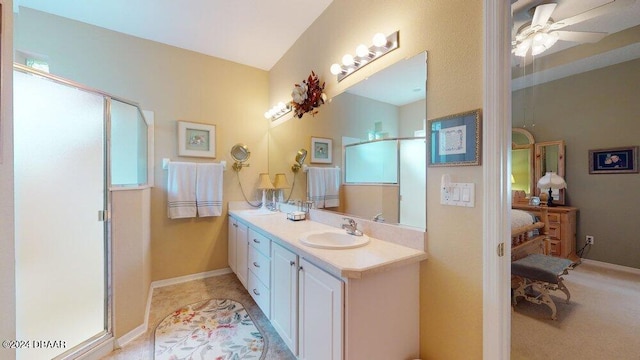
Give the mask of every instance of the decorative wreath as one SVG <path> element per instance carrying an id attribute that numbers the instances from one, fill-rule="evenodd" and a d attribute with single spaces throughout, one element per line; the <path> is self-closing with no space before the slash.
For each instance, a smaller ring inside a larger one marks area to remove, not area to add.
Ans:
<path id="1" fill-rule="evenodd" d="M 316 108 L 325 103 L 326 99 L 326 95 L 324 92 L 325 83 L 320 84 L 320 82 L 317 75 L 312 71 L 308 78 L 301 83 L 303 84 L 296 84 L 292 92 L 292 104 L 296 117 L 301 118 L 306 113 L 310 111 L 313 117 L 318 111 Z"/>

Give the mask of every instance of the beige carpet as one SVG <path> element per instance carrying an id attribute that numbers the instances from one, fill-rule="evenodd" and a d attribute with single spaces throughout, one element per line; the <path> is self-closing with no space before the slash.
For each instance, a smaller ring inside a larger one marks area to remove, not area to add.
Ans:
<path id="1" fill-rule="evenodd" d="M 159 288 L 154 291 L 151 305 L 148 331 L 122 348 L 115 351 L 102 359 L 113 360 L 149 360 L 153 359 L 154 350 L 153 337 L 154 330 L 163 319 L 177 309 L 183 306 L 212 298 L 227 298 L 240 302 L 251 316 L 257 326 L 265 336 L 268 347 L 264 360 L 292 360 L 296 359 L 275 331 L 267 319 L 234 274 L 229 274 Z"/>
<path id="2" fill-rule="evenodd" d="M 569 304 L 564 303 L 564 294 L 557 292 L 552 295 L 557 307 L 557 320 L 550 320 L 550 309 L 544 305 L 538 305 L 520 300 L 512 313 L 511 360 L 559 359 L 566 360 L 578 359 L 585 360 L 595 359 L 640 360 L 640 274 L 612 269 L 600 266 L 596 263 L 583 263 L 564 277 L 566 285 L 571 293 L 571 299 Z"/>

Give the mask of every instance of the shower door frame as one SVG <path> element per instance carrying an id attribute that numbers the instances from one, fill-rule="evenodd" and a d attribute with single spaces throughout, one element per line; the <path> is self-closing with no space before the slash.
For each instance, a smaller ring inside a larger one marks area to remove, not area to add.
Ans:
<path id="1" fill-rule="evenodd" d="M 32 75 L 43 77 L 51 81 L 98 95 L 103 97 L 103 121 L 104 141 L 103 156 L 105 176 L 103 180 L 104 198 L 104 206 L 99 215 L 104 224 L 103 229 L 104 243 L 105 269 L 104 284 L 105 288 L 104 315 L 105 330 L 87 339 L 76 346 L 59 355 L 54 359 L 77 359 L 110 341 L 114 340 L 113 327 L 113 303 L 112 243 L 111 211 L 112 207 L 111 180 L 111 140 L 110 136 L 111 124 L 111 113 L 110 108 L 112 99 L 128 104 L 137 108 L 140 115 L 144 117 L 142 110 L 137 103 L 78 83 L 70 80 L 37 70 L 18 63 L 13 63 L 13 70 Z M 150 180 L 147 176 L 147 185 Z"/>

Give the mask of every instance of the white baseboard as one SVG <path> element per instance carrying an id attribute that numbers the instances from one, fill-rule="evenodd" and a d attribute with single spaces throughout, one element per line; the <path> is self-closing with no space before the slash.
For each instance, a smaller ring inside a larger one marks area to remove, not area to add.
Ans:
<path id="1" fill-rule="evenodd" d="M 225 269 L 220 269 L 178 277 L 174 278 L 166 279 L 155 281 L 151 283 L 151 289 L 153 289 L 171 285 L 173 285 L 190 281 L 204 279 L 210 277 L 223 275 L 228 274 L 232 272 L 230 268 L 223 268 Z"/>
<path id="2" fill-rule="evenodd" d="M 638 275 L 640 275 L 640 269 L 614 264 L 588 259 L 582 259 L 582 262 L 591 265 L 609 269 L 614 270 L 626 272 Z"/>
<path id="3" fill-rule="evenodd" d="M 147 331 L 149 324 L 148 325 L 151 303 L 154 289 L 158 288 L 182 283 L 195 280 L 199 280 L 211 277 L 224 275 L 232 273 L 231 268 L 220 269 L 194 274 L 173 278 L 155 281 L 150 284 L 146 305 L 144 323 L 116 340 L 117 347 L 122 347 Z"/>
<path id="4" fill-rule="evenodd" d="M 78 357 L 78 359 L 87 360 L 97 360 L 102 358 L 112 352 L 115 347 L 114 340 L 115 339 L 111 338 L 105 341 L 104 341 L 87 352 Z"/>
<path id="5" fill-rule="evenodd" d="M 145 322 L 136 328 L 132 330 L 126 334 L 118 338 L 115 343 L 115 348 L 120 348 L 124 346 L 139 336 L 144 334 L 148 327 L 148 318 L 146 313 L 145 316 Z"/>

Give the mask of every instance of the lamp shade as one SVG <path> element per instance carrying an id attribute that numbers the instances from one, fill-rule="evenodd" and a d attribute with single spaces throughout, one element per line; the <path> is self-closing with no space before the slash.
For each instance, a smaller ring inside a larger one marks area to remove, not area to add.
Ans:
<path id="1" fill-rule="evenodd" d="M 511 174 L 511 182 L 512 184 L 515 183 L 515 178 L 513 174 Z"/>
<path id="2" fill-rule="evenodd" d="M 567 187 L 565 180 L 560 176 L 553 172 L 547 172 L 544 176 L 539 179 L 537 186 L 540 189 L 563 189 Z"/>
<path id="3" fill-rule="evenodd" d="M 286 189 L 290 188 L 290 186 L 284 173 L 277 173 L 275 177 L 274 185 L 275 189 Z"/>
<path id="4" fill-rule="evenodd" d="M 258 188 L 263 190 L 266 189 L 274 189 L 274 188 L 273 184 L 272 184 L 268 174 L 266 173 L 261 173 L 260 176 L 259 180 L 260 182 Z"/>

